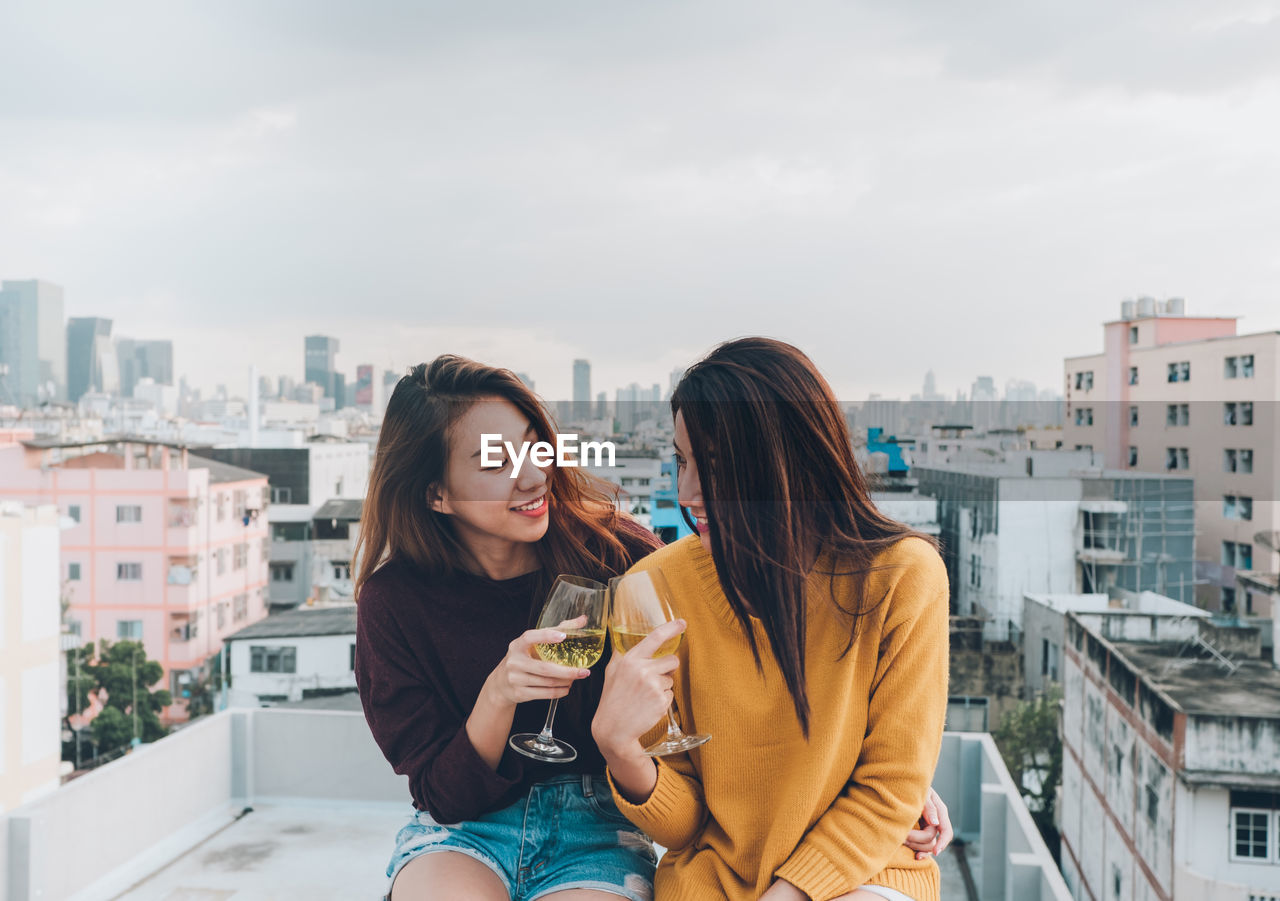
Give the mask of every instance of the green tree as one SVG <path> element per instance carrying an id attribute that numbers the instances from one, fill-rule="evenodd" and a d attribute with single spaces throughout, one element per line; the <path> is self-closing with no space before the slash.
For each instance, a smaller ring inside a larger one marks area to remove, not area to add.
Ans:
<path id="1" fill-rule="evenodd" d="M 161 710 L 173 703 L 169 690 L 151 690 L 164 676 L 163 668 L 158 662 L 147 659 L 143 645 L 137 641 L 110 642 L 104 639 L 96 647 L 91 643 L 68 652 L 68 710 L 75 713 L 88 707 L 88 692 L 96 690 L 102 699 L 102 690 L 106 689 L 106 707 L 93 721 L 92 730 L 99 754 L 104 754 L 129 743 L 136 736 L 144 742 L 151 742 L 167 734 L 169 730 L 160 720 Z"/>
<path id="2" fill-rule="evenodd" d="M 1021 703 L 1007 714 L 993 736 L 1009 771 L 1050 850 L 1057 856 L 1058 834 L 1054 826 L 1056 791 L 1061 781 L 1062 749 L 1058 726 L 1061 697 L 1061 687 L 1055 686 L 1034 700 Z"/>

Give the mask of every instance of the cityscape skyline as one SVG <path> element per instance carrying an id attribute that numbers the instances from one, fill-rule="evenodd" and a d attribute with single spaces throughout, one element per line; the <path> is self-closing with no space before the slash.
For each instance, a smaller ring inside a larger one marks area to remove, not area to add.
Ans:
<path id="1" fill-rule="evenodd" d="M 65 316 L 62 321 L 65 370 L 60 377 L 63 398 L 74 401 L 93 386 L 127 398 L 140 377 L 152 377 L 157 384 L 194 388 L 209 398 L 225 387 L 228 397 L 248 397 L 239 385 L 253 368 L 264 382 L 319 385 L 324 397 L 334 399 L 338 408 L 345 405 L 341 395 L 348 386 L 355 387 L 363 378 L 372 379 L 374 372 L 402 374 L 409 368 L 436 355 L 402 366 L 381 366 L 367 359 L 343 365 L 336 362 L 344 340 L 334 335 L 304 334 L 303 366 L 276 370 L 252 360 L 239 380 L 233 371 L 217 375 L 213 382 L 197 382 L 177 360 L 182 359 L 171 338 L 139 339 L 112 335 L 113 319 L 97 316 Z M 910 375 L 904 366 L 897 374 L 902 393 L 887 393 L 871 388 L 860 396 L 843 395 L 832 372 L 826 372 L 842 403 L 861 403 L 868 400 L 949 401 L 979 398 L 1033 400 L 1047 392 L 1061 394 L 1057 388 L 1018 375 L 994 376 L 984 373 L 957 374 L 957 380 L 938 388 L 937 367 L 930 366 L 916 382 L 919 390 L 910 390 Z M 538 386 L 564 384 L 567 390 L 558 394 L 543 387 L 538 393 L 548 401 L 599 402 L 592 380 L 597 364 L 589 358 L 573 357 L 570 379 L 561 379 L 567 361 L 543 354 L 531 373 L 499 360 L 480 360 L 509 368 Z M 654 366 L 650 360 L 638 382 L 633 371 L 624 371 L 610 356 L 603 358 L 603 370 L 617 374 L 612 392 L 624 391 L 634 385 L 648 385 Z M 38 286 L 56 298 L 52 306 L 59 311 L 65 306 L 65 287 L 42 279 L 5 281 L 16 292 L 21 285 Z M 695 357 L 669 370 L 667 392 L 673 388 L 677 377 Z M 20 355 L 16 346 L 0 353 L 0 362 Z M 55 316 L 41 323 L 41 329 L 49 326 Z M 605 378 L 598 378 L 596 388 L 608 383 Z M 86 366 L 94 369 L 95 376 L 83 371 Z M 277 396 L 260 390 L 262 396 Z"/>

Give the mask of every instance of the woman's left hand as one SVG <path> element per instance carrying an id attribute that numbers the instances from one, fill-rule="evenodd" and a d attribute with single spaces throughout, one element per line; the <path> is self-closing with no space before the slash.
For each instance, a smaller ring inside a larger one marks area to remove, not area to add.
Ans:
<path id="1" fill-rule="evenodd" d="M 938 856 L 953 840 L 954 834 L 947 806 L 931 787 L 916 829 L 909 832 L 904 844 L 916 852 L 916 859 L 922 859 L 928 855 Z"/>

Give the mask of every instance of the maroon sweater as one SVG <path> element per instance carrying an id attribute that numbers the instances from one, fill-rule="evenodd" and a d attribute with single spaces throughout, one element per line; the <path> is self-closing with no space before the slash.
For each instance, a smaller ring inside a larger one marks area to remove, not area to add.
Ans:
<path id="1" fill-rule="evenodd" d="M 366 718 L 375 739 L 396 773 L 407 775 L 413 804 L 443 823 L 456 823 L 511 804 L 537 781 L 562 773 L 603 773 L 606 766 L 589 730 L 600 695 L 608 650 L 589 678 L 576 683 L 557 709 L 553 733 L 578 749 L 578 759 L 566 764 L 545 764 L 506 750 L 496 772 L 478 755 L 464 728 L 485 680 L 506 654 L 510 641 L 536 624 L 550 581 L 538 572 L 500 581 L 466 573 L 433 578 L 409 562 L 391 561 L 379 568 L 364 585 L 358 599 L 355 675 Z M 619 532 L 633 563 L 660 545 L 660 541 L 643 527 L 628 524 Z M 517 705 L 512 732 L 539 732 L 550 702 L 536 701 Z M 605 582 L 610 573 L 582 573 Z"/>

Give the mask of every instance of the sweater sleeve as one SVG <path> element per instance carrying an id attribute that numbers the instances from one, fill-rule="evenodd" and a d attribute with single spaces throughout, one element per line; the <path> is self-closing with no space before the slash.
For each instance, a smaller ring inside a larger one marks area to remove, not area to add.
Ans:
<path id="1" fill-rule="evenodd" d="M 414 805 L 444 824 L 474 818 L 493 808 L 522 778 L 521 764 L 510 754 L 505 754 L 496 772 L 477 753 L 465 730 L 465 720 L 450 709 L 437 686 L 433 685 L 401 636 L 401 632 L 379 593 L 366 586 L 358 606 L 355 669 L 357 685 L 368 724 L 375 740 L 396 773 L 407 776 Z"/>
<path id="2" fill-rule="evenodd" d="M 892 591 L 880 642 L 880 653 L 868 706 L 867 732 L 858 761 L 845 788 L 774 875 L 795 885 L 816 901 L 822 901 L 855 890 L 883 870 L 920 815 L 937 762 L 945 718 L 949 661 L 948 586 L 945 569 L 936 552 L 929 548 L 928 553 L 912 554 Z"/>
<path id="3" fill-rule="evenodd" d="M 642 804 L 632 804 L 618 789 L 610 772 L 606 773 L 618 809 L 634 824 L 659 844 L 671 851 L 679 850 L 690 844 L 702 829 L 708 814 L 701 785 L 688 752 L 656 758 L 658 778 L 652 794 Z M 645 747 L 666 735 L 666 717 L 640 740 Z"/>

